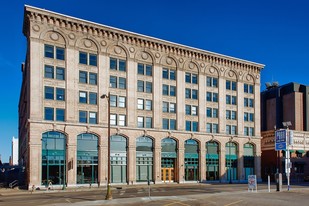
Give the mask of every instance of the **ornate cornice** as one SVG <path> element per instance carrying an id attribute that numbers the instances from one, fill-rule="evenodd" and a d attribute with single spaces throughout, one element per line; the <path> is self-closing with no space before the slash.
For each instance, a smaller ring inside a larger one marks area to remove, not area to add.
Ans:
<path id="1" fill-rule="evenodd" d="M 264 65 L 240 59 L 219 54 L 170 42 L 155 38 L 131 32 L 88 21 L 41 9 L 29 6 L 25 6 L 23 32 L 25 36 L 29 37 L 29 23 L 32 22 L 37 23 L 36 27 L 31 29 L 39 29 L 39 24 L 47 24 L 52 27 L 60 28 L 66 30 L 78 33 L 82 33 L 87 36 L 91 37 L 92 36 L 102 39 L 101 44 L 103 47 L 107 40 L 111 40 L 117 42 L 135 46 L 142 48 L 166 53 L 173 56 L 173 55 L 199 61 L 206 62 L 212 64 L 216 64 L 230 68 L 243 70 L 249 73 L 260 73 L 260 70 L 263 69 Z"/>

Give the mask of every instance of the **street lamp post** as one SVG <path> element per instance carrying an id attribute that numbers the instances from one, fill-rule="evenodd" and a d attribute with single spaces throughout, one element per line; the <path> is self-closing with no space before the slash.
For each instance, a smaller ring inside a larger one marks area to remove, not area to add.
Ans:
<path id="1" fill-rule="evenodd" d="M 105 199 L 107 200 L 111 200 L 112 198 L 111 185 L 111 172 L 110 155 L 110 93 L 109 91 L 108 95 L 104 94 L 100 97 L 103 99 L 107 99 L 108 105 L 108 169 L 107 186 L 107 191 Z"/>

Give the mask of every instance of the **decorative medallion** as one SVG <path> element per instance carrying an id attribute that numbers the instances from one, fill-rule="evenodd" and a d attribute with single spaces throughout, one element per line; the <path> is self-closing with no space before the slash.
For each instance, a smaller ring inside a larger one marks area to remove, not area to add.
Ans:
<path id="1" fill-rule="evenodd" d="M 228 74 L 231 78 L 232 77 L 235 75 L 233 71 L 230 70 Z"/>
<path id="2" fill-rule="evenodd" d="M 57 41 L 59 39 L 59 35 L 56 33 L 52 33 L 50 36 L 51 39 L 55 41 Z"/>
<path id="3" fill-rule="evenodd" d="M 69 38 L 73 40 L 74 38 L 75 40 L 75 34 L 71 33 L 68 35 Z"/>
<path id="4" fill-rule="evenodd" d="M 134 47 L 130 47 L 129 50 L 131 53 L 135 52 L 135 51 Z"/>
<path id="5" fill-rule="evenodd" d="M 172 59 L 171 58 L 167 58 L 166 61 L 167 64 L 170 65 L 172 64 Z"/>
<path id="6" fill-rule="evenodd" d="M 114 51 L 116 54 L 120 54 L 121 52 L 121 48 L 118 46 L 117 45 L 114 49 Z"/>
<path id="7" fill-rule="evenodd" d="M 243 73 L 241 72 L 239 72 L 240 77 Z"/>
<path id="8" fill-rule="evenodd" d="M 142 56 L 141 54 L 142 59 L 146 60 L 148 58 L 148 54 L 144 52 L 143 51 Z"/>
<path id="9" fill-rule="evenodd" d="M 214 73 L 215 71 L 216 70 L 212 67 L 209 69 L 210 73 Z"/>
<path id="10" fill-rule="evenodd" d="M 204 65 L 206 64 L 202 63 L 200 65 L 202 68 L 206 66 Z"/>
<path id="11" fill-rule="evenodd" d="M 194 68 L 194 64 L 191 62 L 190 61 L 189 68 L 192 69 Z"/>
<path id="12" fill-rule="evenodd" d="M 84 43 L 85 47 L 90 48 L 92 46 L 92 42 L 89 40 L 85 40 Z"/>
<path id="13" fill-rule="evenodd" d="M 223 66 L 221 69 L 221 72 L 225 71 L 224 70 Z"/>
<path id="14" fill-rule="evenodd" d="M 102 46 L 106 46 L 107 44 L 107 42 L 103 40 L 102 39 L 101 44 Z"/>
<path id="15" fill-rule="evenodd" d="M 256 79 L 259 79 L 261 77 L 258 75 L 256 75 Z"/>
<path id="16" fill-rule="evenodd" d="M 41 28 L 37 25 L 35 25 L 31 28 L 35 31 L 38 32 L 40 29 Z"/>
<path id="17" fill-rule="evenodd" d="M 184 61 L 181 57 L 179 60 L 180 63 L 183 63 Z"/>
<path id="18" fill-rule="evenodd" d="M 158 54 L 157 52 L 155 55 L 156 58 L 159 58 L 160 56 L 159 52 Z"/>
<path id="19" fill-rule="evenodd" d="M 246 79 L 249 81 L 251 81 L 252 77 L 249 75 L 247 75 Z"/>

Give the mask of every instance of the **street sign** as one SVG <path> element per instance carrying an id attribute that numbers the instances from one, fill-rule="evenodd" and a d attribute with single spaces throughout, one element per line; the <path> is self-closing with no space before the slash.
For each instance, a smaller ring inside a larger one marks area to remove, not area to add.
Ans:
<path id="1" fill-rule="evenodd" d="M 248 175 L 248 191 L 251 190 L 251 191 L 256 190 L 257 192 L 257 186 L 256 175 Z"/>
<path id="2" fill-rule="evenodd" d="M 286 150 L 286 148 L 287 130 L 277 130 L 275 133 L 275 150 L 277 151 L 282 150 Z"/>

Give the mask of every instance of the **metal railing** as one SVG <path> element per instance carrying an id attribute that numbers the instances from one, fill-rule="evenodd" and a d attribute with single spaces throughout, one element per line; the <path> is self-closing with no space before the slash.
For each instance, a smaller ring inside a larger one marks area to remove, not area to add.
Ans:
<path id="1" fill-rule="evenodd" d="M 11 189 L 18 185 L 18 180 L 15 180 L 9 184 L 9 186 Z"/>

